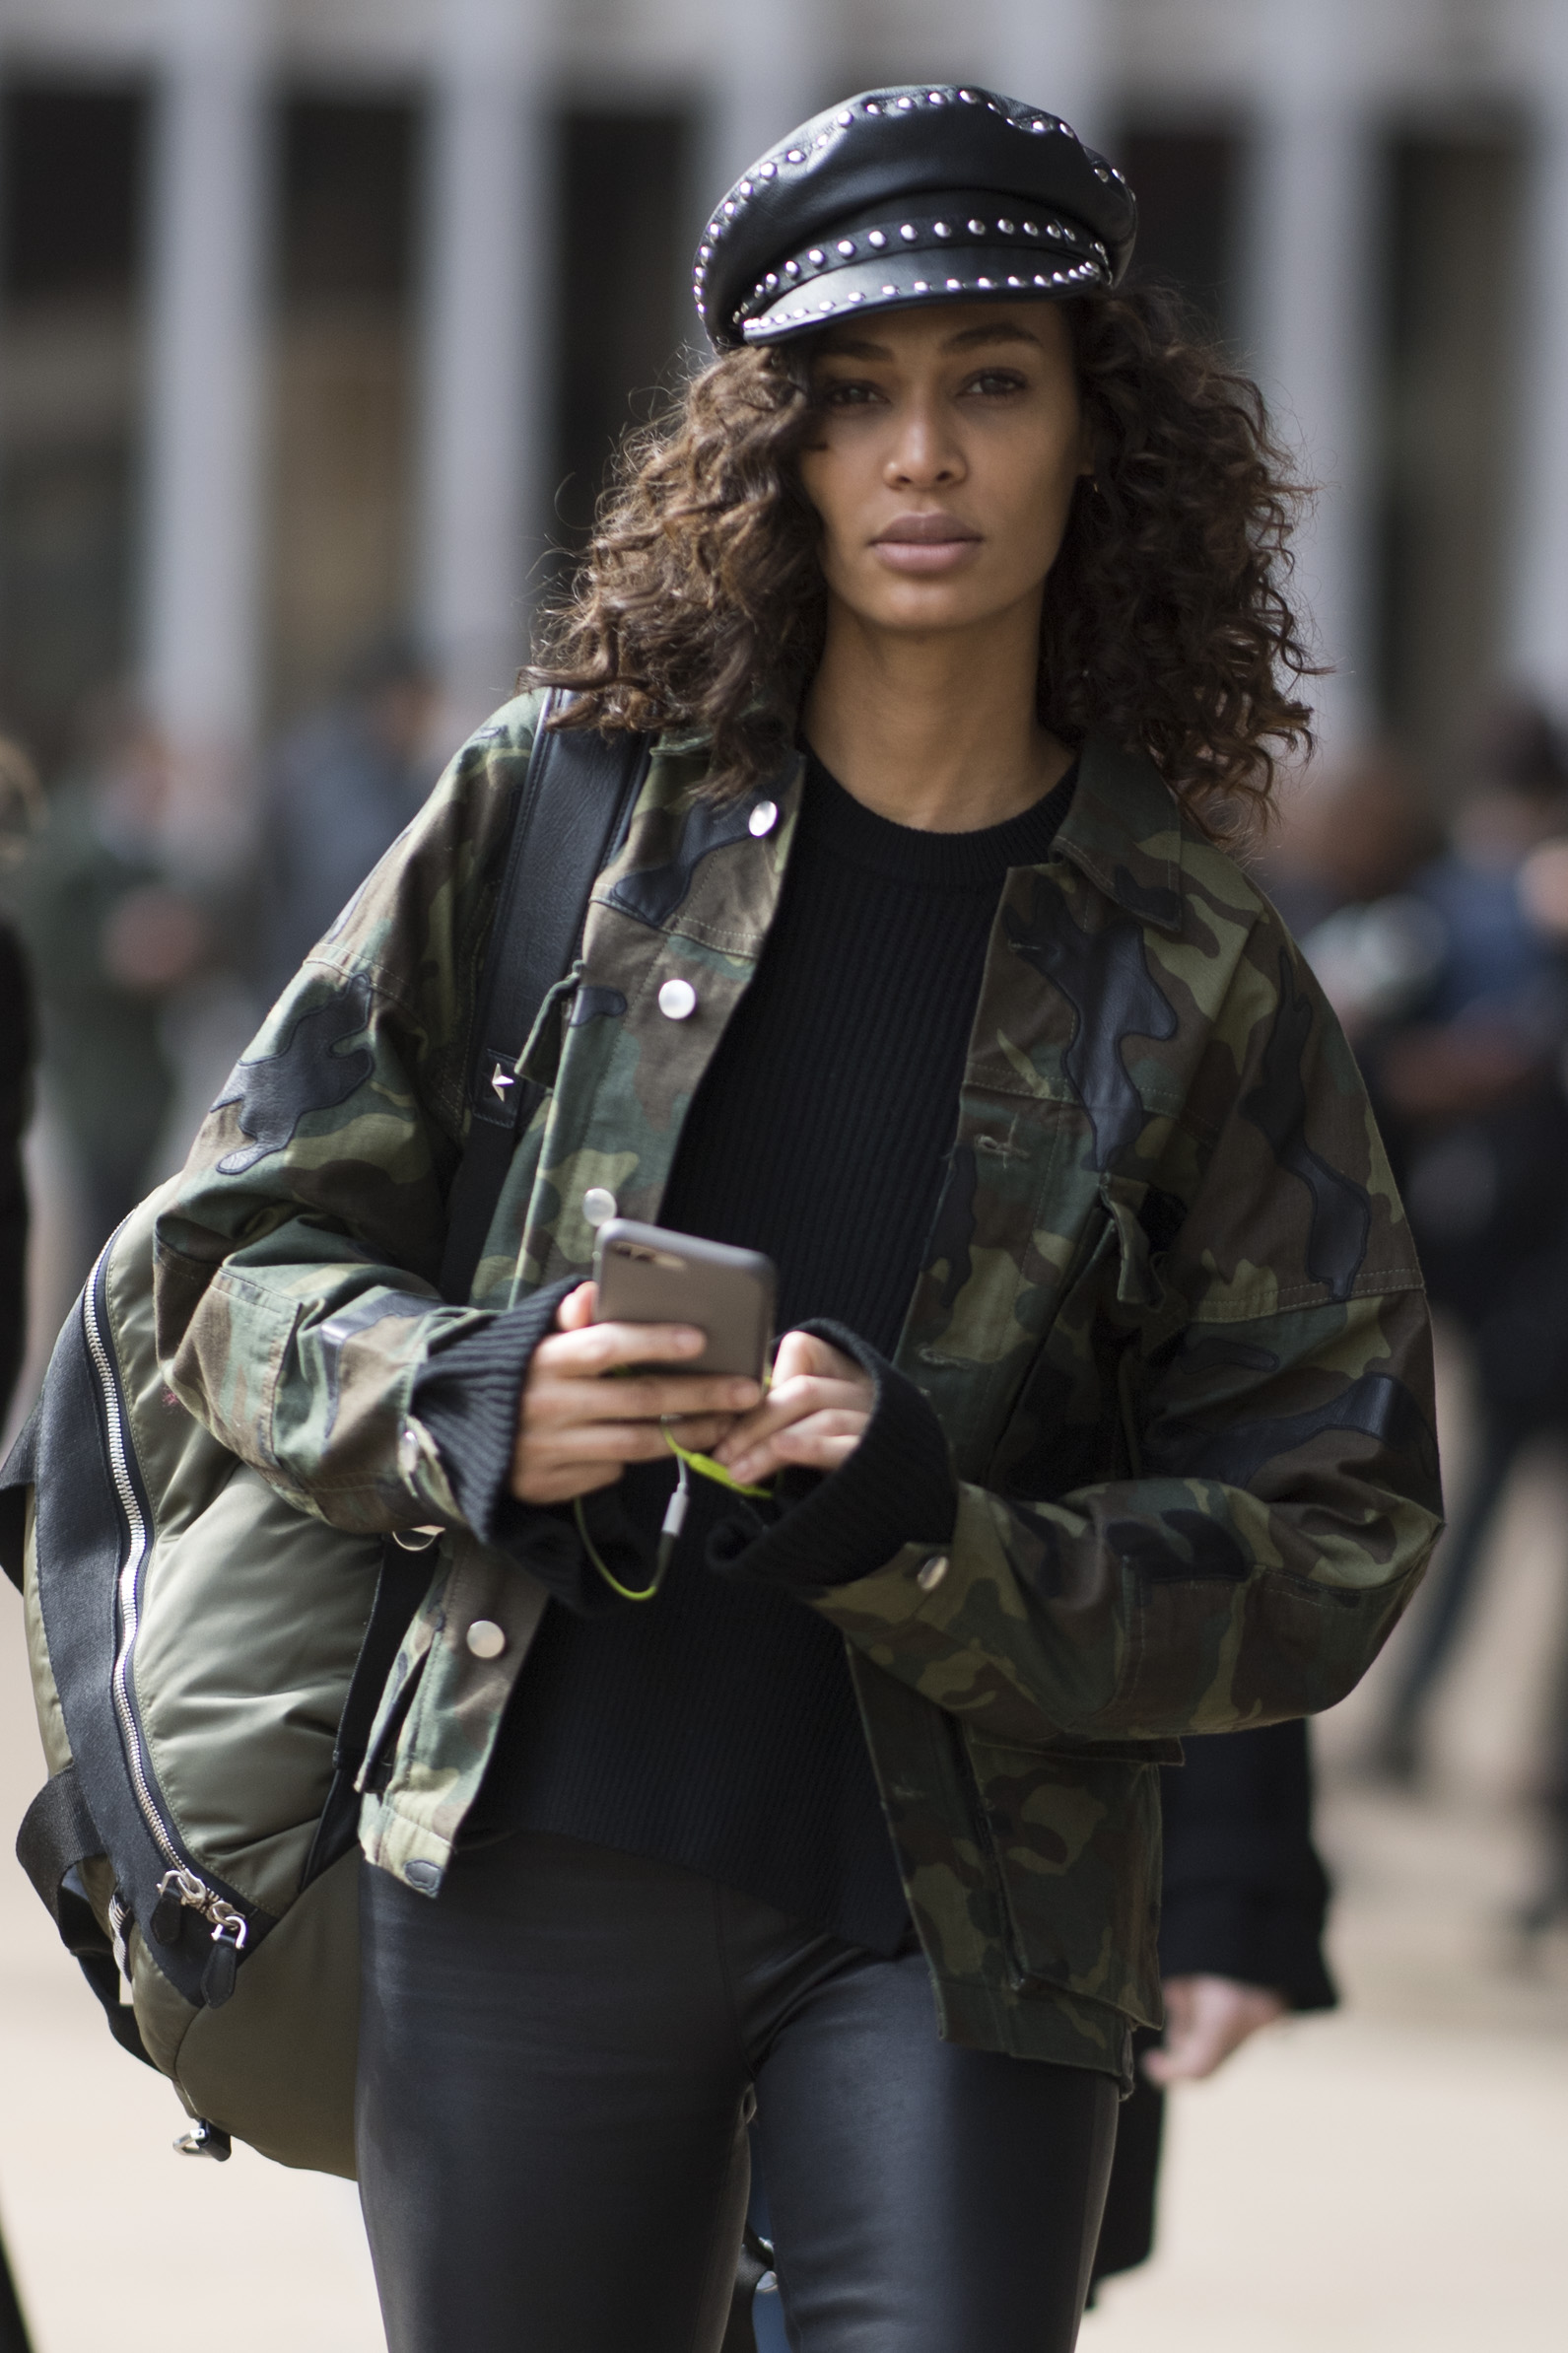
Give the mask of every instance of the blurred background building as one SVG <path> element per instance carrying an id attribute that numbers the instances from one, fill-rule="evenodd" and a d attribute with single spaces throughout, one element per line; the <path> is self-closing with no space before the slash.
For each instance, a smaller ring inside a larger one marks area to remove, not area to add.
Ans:
<path id="1" fill-rule="evenodd" d="M 53 774 L 79 752 L 83 707 L 129 680 L 171 749 L 181 805 L 218 857 L 246 833 L 258 743 L 321 701 L 377 636 L 412 631 L 441 667 L 450 732 L 506 691 L 552 546 L 581 531 L 613 438 L 678 369 L 693 332 L 685 273 L 706 203 L 761 146 L 822 102 L 879 79 L 975 77 L 1050 104 L 1117 153 L 1144 205 L 1139 267 L 1178 280 L 1262 379 L 1325 491 L 1302 565 L 1334 677 L 1322 696 L 1330 743 L 1392 730 L 1441 795 L 1455 786 L 1473 711 L 1499 678 L 1568 703 L 1568 307 L 1532 300 L 1532 288 L 1568 281 L 1568 5 L 1536 0 L 976 0 L 962 12 L 921 0 L 0 0 L 0 721 Z M 566 282 L 594 289 L 592 303 L 564 304 Z"/>

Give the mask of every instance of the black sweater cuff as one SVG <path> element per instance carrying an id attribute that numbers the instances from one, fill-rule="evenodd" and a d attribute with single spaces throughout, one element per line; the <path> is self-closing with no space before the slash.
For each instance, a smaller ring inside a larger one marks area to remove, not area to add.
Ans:
<path id="1" fill-rule="evenodd" d="M 510 1555 L 537 1575 L 555 1597 L 585 1613 L 614 1599 L 587 1559 L 571 1511 L 520 1502 L 509 1487 L 521 1393 L 536 1346 L 552 1329 L 558 1305 L 575 1284 L 570 1279 L 537 1291 L 518 1306 L 497 1313 L 433 1355 L 418 1375 L 411 1397 L 411 1412 L 431 1433 L 465 1523 L 482 1542 Z M 618 1504 L 589 1497 L 599 1549 L 627 1573 L 641 1564 L 641 1550 L 623 1527 Z"/>
<path id="2" fill-rule="evenodd" d="M 784 1584 L 807 1595 L 853 1581 L 880 1568 L 908 1542 L 950 1542 L 957 1514 L 957 1488 L 949 1463 L 947 1440 L 932 1407 L 918 1386 L 846 1327 L 818 1319 L 798 1327 L 852 1357 L 875 1382 L 875 1408 L 859 1443 L 839 1469 L 825 1476 L 786 1474 L 781 1485 L 782 1515 L 769 1527 L 754 1513 L 726 1517 L 712 1530 L 707 1549 L 708 1565 L 720 1572 Z"/>
<path id="3" fill-rule="evenodd" d="M 517 1306 L 499 1312 L 432 1355 L 417 1376 L 410 1400 L 411 1414 L 430 1430 L 466 1524 L 486 1543 L 498 1542 L 498 1523 L 511 1499 L 509 1482 L 516 1441 L 519 1401 L 535 1349 L 552 1327 L 558 1307 L 572 1284 L 564 1281 L 537 1292 Z"/>

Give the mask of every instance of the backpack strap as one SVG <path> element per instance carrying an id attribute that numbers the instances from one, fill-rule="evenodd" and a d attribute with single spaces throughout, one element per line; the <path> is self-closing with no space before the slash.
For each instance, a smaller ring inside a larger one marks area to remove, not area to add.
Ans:
<path id="1" fill-rule="evenodd" d="M 132 2004 L 121 1996 L 123 1956 L 98 1922 L 81 1876 L 81 1863 L 105 1855 L 106 1845 L 95 1823 L 74 1762 L 49 1779 L 26 1811 L 16 1842 L 17 1857 L 54 1920 L 62 1942 L 78 1962 L 87 1982 L 103 2009 L 112 2035 L 121 2046 L 150 2065 L 155 2064 L 143 2043 Z M 5 2353 L 7 2341 L 0 2328 L 0 2353 Z"/>
<path id="2" fill-rule="evenodd" d="M 448 1202 L 448 1230 L 441 1277 L 443 1298 L 466 1301 L 517 1139 L 533 1116 L 544 1089 L 516 1075 L 515 1068 L 549 994 L 571 972 L 579 948 L 591 885 L 623 840 L 651 754 L 651 737 L 642 733 L 552 729 L 547 724 L 559 706 L 554 693 L 545 702 L 524 777 L 514 801 L 505 864 L 477 1003 L 467 1088 L 471 1129 Z"/>
<path id="3" fill-rule="evenodd" d="M 546 724 L 559 704 L 553 693 L 545 703 L 525 773 L 513 801 L 504 866 L 477 1002 L 467 1089 L 472 1124 L 448 1202 L 448 1230 L 440 1282 L 443 1299 L 466 1300 L 516 1142 L 542 1097 L 543 1089 L 515 1075 L 514 1069 L 547 998 L 575 966 L 592 884 L 623 840 L 650 757 L 651 737 L 639 734 L 550 730 Z M 331 1785 L 301 1882 L 303 1888 L 347 1852 L 357 1836 L 360 1774 L 375 1714 L 402 1638 L 431 1582 L 424 1539 L 417 1533 L 385 1540 L 375 1600 L 340 1721 Z"/>

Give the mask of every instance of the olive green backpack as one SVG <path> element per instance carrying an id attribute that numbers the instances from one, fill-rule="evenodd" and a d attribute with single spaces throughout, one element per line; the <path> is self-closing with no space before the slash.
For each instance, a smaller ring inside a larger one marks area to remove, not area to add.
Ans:
<path id="1" fill-rule="evenodd" d="M 170 2076 L 193 2125 L 176 2146 L 223 2158 L 237 2136 L 277 2161 L 352 2177 L 358 1987 L 357 1836 L 359 1794 L 383 1763 L 365 1749 L 384 1678 L 435 1566 L 427 1532 L 387 1540 L 343 1534 L 302 1512 L 197 1423 L 166 1386 L 153 1336 L 154 1227 L 177 1179 L 135 1211 L 105 1247 L 58 1341 L 37 1409 L 0 1475 L 0 1560 L 23 1589 L 32 1677 L 49 1777 L 23 1822 L 17 1852 L 125 2046 Z M 573 962 L 589 888 L 623 835 L 647 760 L 647 738 L 541 730 L 516 784 L 470 1065 L 470 1134 L 449 1201 L 443 1296 L 464 1299 L 515 1141 L 539 1096 L 513 1073 L 541 1003 Z"/>

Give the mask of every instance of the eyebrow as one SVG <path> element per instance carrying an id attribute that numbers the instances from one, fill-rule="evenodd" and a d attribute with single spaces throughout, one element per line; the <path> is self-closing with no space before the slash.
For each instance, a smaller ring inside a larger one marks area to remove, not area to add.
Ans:
<path id="1" fill-rule="evenodd" d="M 1024 341 L 1039 346 L 1039 338 L 1014 322 L 1002 320 L 981 324 L 959 331 L 945 340 L 941 348 L 947 352 L 959 352 L 989 343 Z M 822 356 L 890 362 L 896 356 L 889 347 L 864 339 L 836 336 L 823 346 Z"/>

